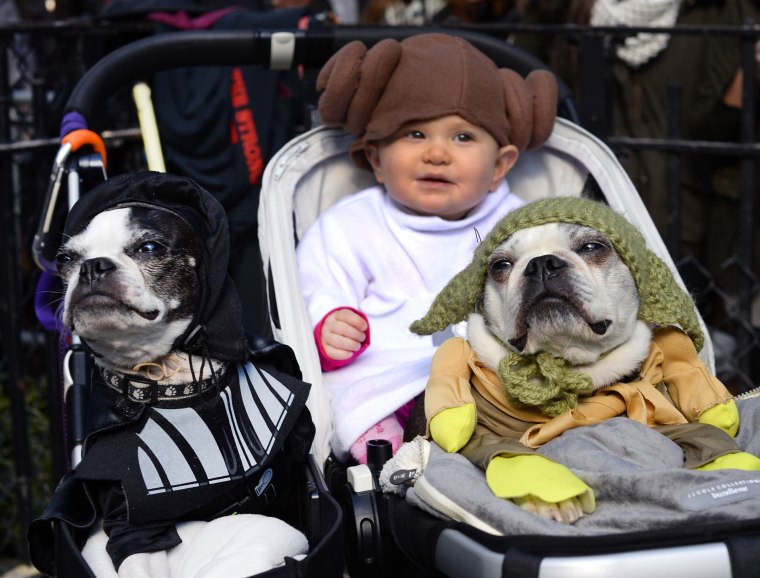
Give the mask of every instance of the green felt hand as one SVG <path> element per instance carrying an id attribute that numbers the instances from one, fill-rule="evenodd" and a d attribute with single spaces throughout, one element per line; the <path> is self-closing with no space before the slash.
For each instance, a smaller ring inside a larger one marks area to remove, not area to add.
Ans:
<path id="1" fill-rule="evenodd" d="M 595 509 L 595 496 L 593 490 L 566 467 L 537 454 L 532 455 L 500 456 L 493 458 L 486 470 L 486 479 L 490 488 L 498 497 L 511 499 L 524 508 L 554 520 L 572 523 L 585 513 L 592 513 Z"/>
<path id="2" fill-rule="evenodd" d="M 699 423 L 712 425 L 724 431 L 735 438 L 739 428 L 739 414 L 735 401 L 732 399 L 725 403 L 719 404 L 703 412 L 698 420 Z"/>
<path id="3" fill-rule="evenodd" d="M 445 409 L 432 418 L 430 422 L 430 433 L 433 440 L 444 450 L 451 453 L 456 452 L 466 445 L 474 431 L 476 420 L 476 411 L 473 403 L 468 403 L 464 405 Z"/>
<path id="4" fill-rule="evenodd" d="M 697 470 L 708 471 L 727 469 L 733 469 L 749 471 L 760 471 L 760 458 L 746 452 L 736 452 L 721 456 L 706 464 L 697 468 Z"/>

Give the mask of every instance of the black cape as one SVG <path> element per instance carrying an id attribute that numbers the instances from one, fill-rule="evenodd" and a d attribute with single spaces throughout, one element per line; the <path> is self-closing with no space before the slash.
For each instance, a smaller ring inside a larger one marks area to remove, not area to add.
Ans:
<path id="1" fill-rule="evenodd" d="M 63 478 L 43 515 L 31 524 L 28 533 L 33 565 L 45 572 L 55 574 L 55 541 L 50 521 L 62 521 L 80 530 L 83 537 L 101 519 L 110 539 L 107 548 L 116 568 L 132 553 L 164 550 L 180 543 L 173 525 L 183 520 L 207 520 L 233 513 L 274 513 L 292 489 L 297 469 L 307 458 L 315 430 L 305 405 L 309 386 L 290 373 L 295 361 L 288 347 L 274 343 L 270 351 L 230 366 L 219 384 L 189 401 L 161 401 L 151 404 L 134 401 L 104 382 L 101 372 L 94 368 L 88 414 L 90 430 L 85 442 L 82 463 Z"/>

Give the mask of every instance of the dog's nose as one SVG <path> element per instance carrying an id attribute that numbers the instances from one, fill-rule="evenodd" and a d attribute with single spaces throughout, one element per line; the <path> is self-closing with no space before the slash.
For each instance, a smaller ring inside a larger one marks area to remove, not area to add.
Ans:
<path id="1" fill-rule="evenodd" d="M 527 265 L 524 272 L 524 276 L 548 279 L 555 277 L 559 272 L 567 266 L 567 262 L 553 254 L 547 254 L 532 259 Z"/>
<path id="2" fill-rule="evenodd" d="M 85 261 L 81 264 L 79 274 L 82 281 L 90 283 L 100 280 L 107 276 L 110 272 L 116 269 L 116 264 L 110 259 L 103 257 L 91 259 Z"/>

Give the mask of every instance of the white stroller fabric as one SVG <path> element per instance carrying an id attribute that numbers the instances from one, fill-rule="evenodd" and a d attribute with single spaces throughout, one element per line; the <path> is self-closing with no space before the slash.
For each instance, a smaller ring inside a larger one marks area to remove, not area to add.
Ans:
<path id="1" fill-rule="evenodd" d="M 330 394 L 323 380 L 311 324 L 302 295 L 295 255 L 295 243 L 320 213 L 343 195 L 360 190 L 374 184 L 370 173 L 357 169 L 346 154 L 354 138 L 338 129 L 319 127 L 296 138 L 277 153 L 265 170 L 258 216 L 260 245 L 267 283 L 270 312 L 274 337 L 293 348 L 303 372 L 303 379 L 312 384 L 308 405 L 317 429 L 313 451 L 320 465 L 329 456 L 333 422 L 330 406 Z M 651 249 L 670 267 L 679 283 L 683 284 L 663 241 L 629 177 L 608 147 L 581 127 L 560 118 L 556 122 L 552 135 L 539 150 L 524 152 L 508 176 L 510 188 L 526 201 L 555 196 L 579 196 L 589 174 L 595 179 L 610 206 L 625 216 L 641 230 Z M 699 356 L 714 370 L 712 342 L 700 318 L 705 336 L 705 345 Z"/>

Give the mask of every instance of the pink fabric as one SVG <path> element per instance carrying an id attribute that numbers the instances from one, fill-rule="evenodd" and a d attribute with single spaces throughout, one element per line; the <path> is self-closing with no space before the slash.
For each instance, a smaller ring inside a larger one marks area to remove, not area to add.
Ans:
<path id="1" fill-rule="evenodd" d="M 235 6 L 226 8 L 206 13 L 195 18 L 190 17 L 186 12 L 182 11 L 176 12 L 155 12 L 148 15 L 147 19 L 165 24 L 174 28 L 186 30 L 203 30 L 209 28 L 220 19 L 230 13 L 243 9 Z"/>
<path id="2" fill-rule="evenodd" d="M 396 415 L 390 415 L 385 418 L 370 428 L 350 447 L 349 452 L 354 459 L 362 464 L 367 464 L 367 451 L 366 446 L 368 441 L 379 439 L 383 439 L 387 440 L 391 443 L 393 455 L 398 449 L 403 442 L 403 428 L 395 416 Z"/>
<path id="3" fill-rule="evenodd" d="M 416 404 L 416 400 L 412 399 L 396 410 L 394 413 L 395 416 L 402 428 L 405 429 L 412 411 Z"/>
<path id="4" fill-rule="evenodd" d="M 322 371 L 331 371 L 345 366 L 353 362 L 370 344 L 370 331 L 369 322 L 365 314 L 351 307 L 339 307 L 328 312 L 316 326 L 313 333 L 317 348 Z M 342 309 L 348 309 L 360 315 L 367 323 L 366 338 L 357 351 L 349 358 L 342 360 L 335 360 L 329 357 L 324 351 L 321 340 L 321 333 L 322 327 L 327 317 L 336 311 Z"/>

